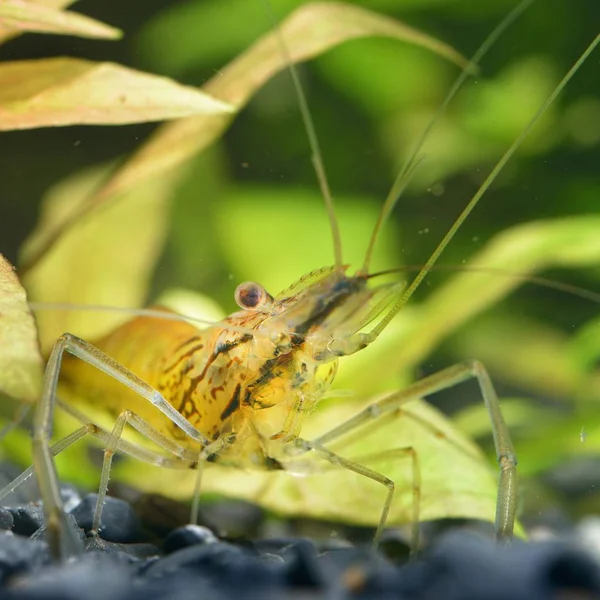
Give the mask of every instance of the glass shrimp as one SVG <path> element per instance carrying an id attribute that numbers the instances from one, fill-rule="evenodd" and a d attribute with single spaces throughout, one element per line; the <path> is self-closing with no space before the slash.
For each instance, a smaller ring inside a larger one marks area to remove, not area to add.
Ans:
<path id="1" fill-rule="evenodd" d="M 339 359 L 359 351 L 373 343 L 411 296 L 469 214 L 543 112 L 600 40 L 596 38 L 496 166 L 406 291 L 402 283 L 377 283 L 378 274 L 369 273 L 370 258 L 379 231 L 416 164 L 413 160 L 403 169 L 382 209 L 361 268 L 352 275 L 344 263 L 339 232 L 314 130 L 299 86 L 300 101 L 312 146 L 314 161 L 331 222 L 335 264 L 309 274 L 275 297 L 257 283 L 247 282 L 237 287 L 235 297 L 241 310 L 203 331 L 184 321 L 138 316 L 92 344 L 66 332 L 58 339 L 48 360 L 42 397 L 34 410 L 34 468 L 43 498 L 47 531 L 54 551 L 62 557 L 78 549 L 65 520 L 53 456 L 88 434 L 104 443 L 104 461 L 91 534 L 98 535 L 113 455 L 117 451 L 159 466 L 197 471 L 191 520 L 196 520 L 203 468 L 209 461 L 261 470 L 293 470 L 310 453 L 338 468 L 349 470 L 384 486 L 386 493 L 373 543 L 377 547 L 394 497 L 395 483 L 375 470 L 333 452 L 329 445 L 369 424 L 401 412 L 404 405 L 472 378 L 477 381 L 490 418 L 500 473 L 497 498 L 496 531 L 499 538 L 509 539 L 513 532 L 517 498 L 516 455 L 489 375 L 479 362 L 472 361 L 453 366 L 374 402 L 346 421 L 314 439 L 302 438 L 303 421 L 329 388 L 335 376 Z M 397 448 L 394 453 L 411 461 L 413 473 L 413 515 L 412 548 L 418 548 L 420 483 L 418 453 L 410 446 Z M 116 419 L 111 431 L 91 422 L 79 405 L 68 403 L 69 390 L 75 395 L 85 394 L 88 403 L 98 403 Z M 82 422 L 82 427 L 52 446 L 50 442 L 53 416 L 56 404 Z M 128 425 L 154 444 L 153 449 L 123 437 Z M 30 470 L 0 493 L 0 497 L 29 475 Z"/>

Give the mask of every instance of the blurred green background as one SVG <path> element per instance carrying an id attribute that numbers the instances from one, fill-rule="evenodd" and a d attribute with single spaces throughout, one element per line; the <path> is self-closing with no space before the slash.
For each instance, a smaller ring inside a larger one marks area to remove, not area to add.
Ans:
<path id="1" fill-rule="evenodd" d="M 223 139 L 197 159 L 173 206 L 170 237 L 154 277 L 152 298 L 168 287 L 185 287 L 208 294 L 231 311 L 233 291 L 239 280 L 257 279 L 275 293 L 308 270 L 333 263 L 331 242 L 290 77 L 285 72 L 268 83 L 239 115 Z M 481 66 L 481 74 L 469 80 L 437 125 L 426 146 L 426 157 L 397 207 L 378 248 L 377 267 L 392 267 L 423 263 L 492 167 L 598 30 L 600 6 L 596 0 L 537 0 L 493 47 Z M 600 441 L 600 414 L 592 399 L 600 400 L 600 390 L 582 386 L 552 388 L 543 375 L 564 367 L 563 360 L 580 373 L 594 374 L 600 353 L 598 305 L 588 300 L 528 284 L 483 317 L 470 321 L 419 364 L 418 373 L 427 373 L 467 357 L 478 357 L 487 364 L 502 396 L 516 399 L 510 418 L 520 443 L 523 472 L 542 472 L 552 491 L 550 503 L 562 504 L 556 494 L 568 494 L 567 511 L 588 510 L 592 485 L 584 476 L 568 484 L 555 475 L 573 458 L 583 454 L 594 472 Z M 457 67 L 426 51 L 388 40 L 372 39 L 347 43 L 299 69 L 319 135 L 342 228 L 345 258 L 358 267 L 373 222 L 398 169 L 458 73 Z M 496 234 L 523 222 L 557 217 L 600 214 L 600 82 L 597 52 L 571 83 L 490 190 L 444 254 L 441 265 L 462 266 Z M 11 60 L 62 55 L 112 61 L 175 78 L 190 85 L 201 85 L 272 25 L 261 0 L 228 0 L 96 2 L 78 2 L 73 9 L 124 29 L 126 38 L 116 43 L 51 36 L 26 35 L 5 45 L 3 57 Z M 15 263 L 19 247 L 35 223 L 39 202 L 49 187 L 79 170 L 121 158 L 140 145 L 155 125 L 119 127 L 76 127 L 10 132 L 0 134 L 0 249 Z M 367 0 L 353 3 L 389 14 L 444 40 L 468 57 L 515 4 L 513 0 Z M 478 401 L 475 387 L 471 393 L 438 397 L 435 403 L 459 412 L 465 428 L 489 442 L 480 413 L 461 409 Z M 599 289 L 600 265 L 580 269 L 557 269 L 544 273 L 551 278 L 593 290 Z M 416 296 L 417 303 L 451 275 L 443 271 L 432 273 Z M 302 3 L 290 0 L 273 0 L 273 9 L 280 18 Z M 535 382 L 523 377 L 527 361 L 535 365 Z M 520 264 L 506 264 L 518 274 Z"/>

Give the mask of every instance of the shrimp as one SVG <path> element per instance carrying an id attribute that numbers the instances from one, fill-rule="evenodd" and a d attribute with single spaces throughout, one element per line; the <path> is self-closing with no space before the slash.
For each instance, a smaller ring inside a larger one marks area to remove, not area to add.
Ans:
<path id="1" fill-rule="evenodd" d="M 405 405 L 472 378 L 477 382 L 490 417 L 500 474 L 495 517 L 497 537 L 509 540 L 513 533 L 517 499 L 516 454 L 490 378 L 482 364 L 473 360 L 449 368 L 371 402 L 351 418 L 314 437 L 303 436 L 305 421 L 328 391 L 336 375 L 339 360 L 363 350 L 376 341 L 413 294 L 470 213 L 536 121 L 599 41 L 598 37 L 506 153 L 408 287 L 403 282 L 379 283 L 385 274 L 370 271 L 372 253 L 380 230 L 418 161 L 413 160 L 403 169 L 382 209 L 361 267 L 352 274 L 343 259 L 341 238 L 316 136 L 310 133 L 314 162 L 330 219 L 335 265 L 313 271 L 279 294 L 273 295 L 258 283 L 246 282 L 236 287 L 235 298 L 240 310 L 202 330 L 185 321 L 139 316 L 92 343 L 65 332 L 57 341 L 48 360 L 42 395 L 34 414 L 34 468 L 43 498 L 47 529 L 54 552 L 62 557 L 78 550 L 65 519 L 53 457 L 86 435 L 98 438 L 104 444 L 104 461 L 91 535 L 98 535 L 113 457 L 117 451 L 157 466 L 196 471 L 191 521 L 196 521 L 204 468 L 209 463 L 261 471 L 288 471 L 303 475 L 312 456 L 336 469 L 349 471 L 383 486 L 385 494 L 372 544 L 378 546 L 394 500 L 395 482 L 372 467 L 374 455 L 353 461 L 331 448 L 368 427 L 406 413 Z M 413 446 L 398 446 L 385 455 L 408 459 L 413 473 L 411 547 L 418 548 L 421 486 L 419 456 Z M 83 426 L 51 446 L 52 419 L 57 406 L 76 418 Z M 112 429 L 103 427 L 88 418 L 85 407 L 99 406 L 114 419 Z M 126 428 L 135 429 L 146 442 L 125 437 Z M 308 132 L 314 131 L 308 110 L 302 109 Z M 306 106 L 299 86 L 302 107 Z"/>

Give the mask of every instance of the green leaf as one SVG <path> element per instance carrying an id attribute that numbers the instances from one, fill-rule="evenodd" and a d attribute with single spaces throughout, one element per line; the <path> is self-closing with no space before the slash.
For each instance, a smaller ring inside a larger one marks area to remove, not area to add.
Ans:
<path id="1" fill-rule="evenodd" d="M 292 62 L 296 63 L 311 59 L 348 40 L 371 36 L 384 36 L 426 47 L 464 66 L 468 62 L 448 46 L 414 29 L 394 20 L 351 5 L 333 3 L 309 3 L 291 14 L 281 25 L 281 31 Z M 109 184 L 105 193 L 132 185 L 141 180 L 173 168 L 187 160 L 214 141 L 229 123 L 227 119 L 218 120 L 210 117 L 197 117 L 177 122 L 158 131 L 142 149 Z M 282 59 L 279 38 L 276 32 L 267 34 L 225 67 L 203 87 L 208 93 L 242 108 L 263 84 L 287 66 Z"/>
<path id="2" fill-rule="evenodd" d="M 463 356 L 476 356 L 491 370 L 504 380 L 542 396 L 560 400 L 568 398 L 574 403 L 580 396 L 590 400 L 600 401 L 600 373 L 586 372 L 570 352 L 571 343 L 568 335 L 548 325 L 517 314 L 496 314 L 492 317 L 484 316 L 469 320 L 469 325 L 452 342 L 452 347 Z"/>
<path id="3" fill-rule="evenodd" d="M 575 335 L 568 348 L 569 357 L 572 357 L 575 363 L 582 372 L 590 372 L 600 364 L 600 318 L 596 317 L 583 326 Z"/>
<path id="4" fill-rule="evenodd" d="M 406 339 L 398 340 L 395 352 L 385 354 L 373 353 L 371 377 L 375 379 L 397 369 L 412 369 L 458 327 L 504 298 L 527 280 L 527 276 L 551 267 L 578 268 L 600 264 L 600 217 L 592 215 L 526 223 L 508 229 L 497 235 L 469 261 L 465 268 L 472 270 L 456 275 L 438 289 L 421 305 L 413 309 Z"/>
<path id="5" fill-rule="evenodd" d="M 3 0 L 0 4 L 0 28 L 19 32 L 31 32 L 73 35 L 81 37 L 112 39 L 119 39 L 123 34 L 119 29 L 109 26 L 91 18 L 71 12 L 59 10 L 36 3 L 24 0 Z"/>
<path id="6" fill-rule="evenodd" d="M 26 293 L 19 281 L 14 269 L 6 259 L 0 255 L 0 395 L 4 394 L 16 399 L 33 404 L 40 396 L 43 376 L 43 362 L 40 352 L 35 321 L 27 303 Z"/>
<path id="7" fill-rule="evenodd" d="M 260 34 L 265 24 L 269 25 L 269 16 L 263 6 L 239 0 L 230 0 L 225 11 L 223 4 L 217 0 L 188 2 L 170 7 L 147 25 L 140 41 L 140 53 L 152 56 L 152 63 L 162 70 L 171 73 L 184 71 L 202 64 L 210 64 L 248 44 Z M 442 42 L 394 19 L 376 14 L 372 2 L 365 2 L 371 10 L 353 4 L 338 2 L 302 2 L 298 0 L 279 0 L 274 8 L 278 15 L 286 14 L 292 9 L 296 9 L 295 15 L 306 22 L 305 41 L 307 46 L 316 42 L 321 38 L 334 44 L 333 37 L 339 35 L 345 40 L 370 35 L 392 37 L 426 48 L 459 64 L 465 64 L 459 54 Z M 154 51 L 158 42 L 163 44 L 167 39 L 171 51 L 158 57 Z"/>
<path id="8" fill-rule="evenodd" d="M 322 198 L 317 191 L 301 191 L 288 187 L 274 188 L 246 186 L 232 191 L 221 200 L 218 211 L 215 215 L 217 225 L 216 230 L 222 250 L 235 275 L 242 278 L 251 277 L 267 287 L 274 294 L 289 286 L 291 282 L 314 269 L 316 265 L 333 264 L 333 252 L 329 224 L 327 220 Z M 379 213 L 379 208 L 368 198 L 353 198 L 337 197 L 345 210 L 338 215 L 339 226 L 343 233 L 344 261 L 356 268 L 363 262 L 366 245 Z M 375 269 L 389 267 L 398 245 L 399 234 L 391 222 L 383 233 L 376 249 L 374 264 Z M 263 231 L 265 222 L 269 224 L 269 236 L 257 236 L 257 232 Z"/>
<path id="9" fill-rule="evenodd" d="M 98 63 L 72 58 L 53 58 L 37 60 L 8 62 L 0 65 L 0 130 L 22 129 L 49 126 L 61 126 L 79 124 L 121 124 L 173 119 L 200 113 L 216 115 L 231 113 L 233 108 L 197 89 L 181 85 L 169 79 L 136 71 L 113 63 Z"/>

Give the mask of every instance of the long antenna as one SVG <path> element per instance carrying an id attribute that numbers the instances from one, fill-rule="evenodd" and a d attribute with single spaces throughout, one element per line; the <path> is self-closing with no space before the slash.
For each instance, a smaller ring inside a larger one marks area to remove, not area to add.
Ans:
<path id="1" fill-rule="evenodd" d="M 419 161 L 419 154 L 430 132 L 469 75 L 476 70 L 480 61 L 506 29 L 532 4 L 534 0 L 524 0 L 511 10 L 508 14 L 486 39 L 460 73 L 443 102 L 436 111 L 418 139 L 417 143 L 408 160 L 398 174 L 380 212 L 368 245 L 363 265 L 360 272 L 366 275 L 369 270 L 373 252 L 377 239 L 385 221 L 391 212 L 404 191 L 409 180 Z"/>
<path id="2" fill-rule="evenodd" d="M 334 207 L 334 203 L 324 165 L 321 149 L 312 117 L 298 74 L 297 70 L 287 46 L 279 23 L 273 11 L 269 0 L 264 0 L 265 7 L 268 15 L 273 24 L 281 53 L 284 58 L 295 89 L 300 111 L 307 135 L 311 152 L 311 158 L 325 204 L 331 229 L 334 252 L 335 266 L 338 271 L 343 271 L 343 263 L 341 237 Z"/>
<path id="3" fill-rule="evenodd" d="M 589 56 L 600 42 L 600 34 L 598 34 L 567 73 L 552 93 L 538 110 L 527 126 L 511 145 L 493 169 L 484 182 L 454 223 L 398 302 L 369 334 L 375 339 L 406 303 L 431 269 L 450 241 L 509 160 L 520 146 L 531 130 Z"/>

